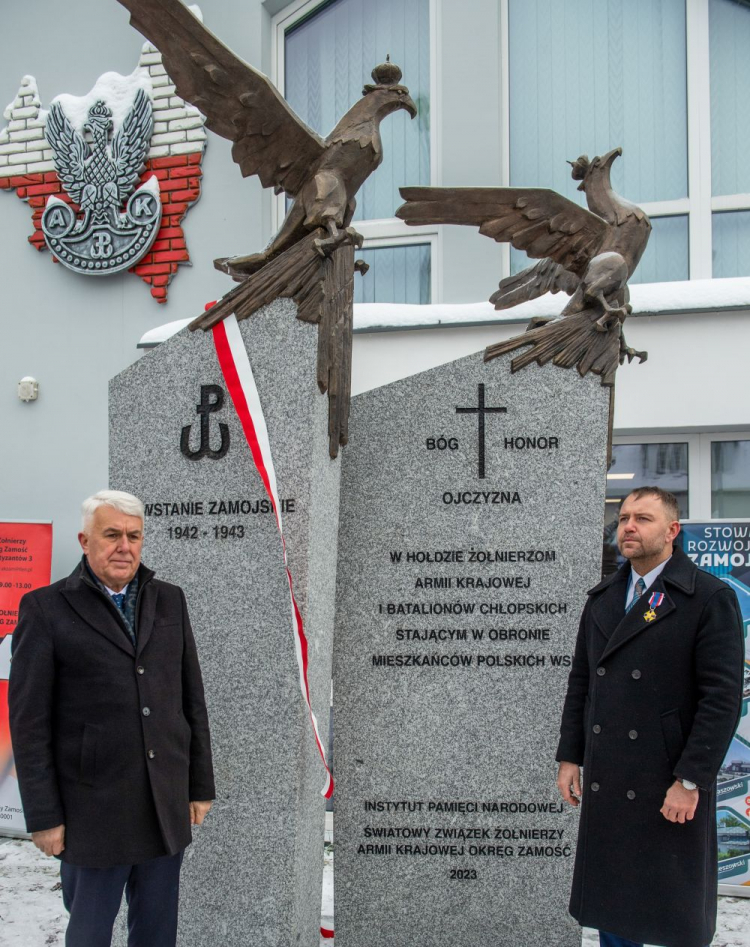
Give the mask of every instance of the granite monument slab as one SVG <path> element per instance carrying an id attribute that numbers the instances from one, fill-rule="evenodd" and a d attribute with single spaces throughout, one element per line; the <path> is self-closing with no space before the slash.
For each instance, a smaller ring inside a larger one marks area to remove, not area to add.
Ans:
<path id="1" fill-rule="evenodd" d="M 180 585 L 185 591 L 202 664 L 211 727 L 218 797 L 204 825 L 196 831 L 184 861 L 178 943 L 184 947 L 245 945 L 250 942 L 277 947 L 318 947 L 323 859 L 325 769 L 318 754 L 301 689 L 295 651 L 289 590 L 276 522 L 217 360 L 211 333 L 182 331 L 113 379 L 110 389 L 110 486 L 139 495 L 146 504 L 144 562 L 162 578 Z M 322 726 L 328 722 L 340 463 L 328 458 L 328 403 L 316 385 L 317 327 L 298 320 L 291 300 L 278 300 L 239 324 L 256 380 L 273 454 L 289 564 L 309 646 L 309 680 L 313 708 Z"/>
<path id="2" fill-rule="evenodd" d="M 508 354 L 486 365 L 481 352 L 360 395 L 353 400 L 350 444 L 343 459 L 334 648 L 336 932 L 337 947 L 550 947 L 580 947 L 580 930 L 567 914 L 578 814 L 564 804 L 557 793 L 555 753 L 561 709 L 585 592 L 600 579 L 610 390 L 596 377 L 536 364 L 512 376 Z"/>

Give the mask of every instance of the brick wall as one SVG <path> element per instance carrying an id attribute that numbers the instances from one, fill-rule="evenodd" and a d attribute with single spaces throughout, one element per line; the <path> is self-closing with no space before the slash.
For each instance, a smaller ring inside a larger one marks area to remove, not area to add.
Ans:
<path id="1" fill-rule="evenodd" d="M 181 223 L 190 205 L 200 197 L 200 184 L 202 151 L 187 154 L 158 157 L 149 160 L 143 180 L 153 175 L 159 179 L 162 203 L 162 222 L 155 241 L 150 250 L 131 271 L 151 285 L 151 295 L 160 302 L 166 301 L 168 284 L 177 271 L 179 263 L 189 263 L 189 256 Z"/>

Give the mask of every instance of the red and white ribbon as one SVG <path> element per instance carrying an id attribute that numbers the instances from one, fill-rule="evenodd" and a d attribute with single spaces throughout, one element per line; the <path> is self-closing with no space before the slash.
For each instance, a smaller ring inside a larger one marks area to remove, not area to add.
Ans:
<path id="1" fill-rule="evenodd" d="M 281 539 L 284 564 L 288 581 L 291 605 L 293 634 L 302 694 L 308 709 L 316 744 L 326 772 L 326 781 L 322 794 L 327 799 L 332 796 L 334 785 L 319 732 L 316 718 L 311 705 L 308 677 L 308 644 L 301 615 L 294 596 L 292 578 L 288 565 L 275 472 L 266 423 L 250 363 L 235 315 L 231 314 L 212 328 L 216 352 L 226 385 L 245 434 L 254 462 L 272 505 Z"/>

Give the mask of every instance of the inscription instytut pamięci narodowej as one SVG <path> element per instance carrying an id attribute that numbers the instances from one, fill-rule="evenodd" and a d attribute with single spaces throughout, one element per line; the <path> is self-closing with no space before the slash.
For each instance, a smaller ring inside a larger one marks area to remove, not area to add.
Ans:
<path id="1" fill-rule="evenodd" d="M 131 268 L 149 251 L 159 229 L 162 211 L 158 180 L 153 177 L 136 189 L 137 182 L 144 168 L 153 129 L 153 112 L 151 100 L 143 89 L 139 89 L 121 127 L 115 134 L 112 111 L 103 100 L 97 101 L 89 110 L 82 134 L 77 131 L 59 102 L 53 103 L 47 119 L 45 135 L 52 149 L 55 168 L 65 190 L 80 209 L 80 216 L 70 205 L 53 195 L 48 200 L 42 219 L 42 228 L 48 247 L 67 268 L 86 275 L 107 275 Z"/>

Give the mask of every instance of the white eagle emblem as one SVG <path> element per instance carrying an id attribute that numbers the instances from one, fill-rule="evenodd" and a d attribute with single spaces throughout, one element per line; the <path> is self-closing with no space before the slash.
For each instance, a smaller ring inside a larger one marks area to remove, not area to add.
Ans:
<path id="1" fill-rule="evenodd" d="M 135 186 L 143 170 L 153 129 L 152 103 L 143 89 L 138 89 L 133 104 L 117 134 L 112 137 L 112 112 L 103 101 L 98 101 L 90 108 L 83 129 L 90 141 L 76 131 L 58 101 L 52 104 L 46 122 L 46 137 L 51 147 L 58 176 L 63 187 L 82 214 L 79 218 L 70 205 L 54 196 L 49 197 L 42 219 L 42 229 L 49 247 L 66 267 L 90 275 L 105 275 L 132 267 L 149 249 L 158 231 L 161 219 L 161 203 L 157 179 L 153 178 L 134 191 Z M 125 212 L 119 211 L 126 200 Z"/>

